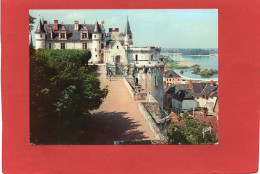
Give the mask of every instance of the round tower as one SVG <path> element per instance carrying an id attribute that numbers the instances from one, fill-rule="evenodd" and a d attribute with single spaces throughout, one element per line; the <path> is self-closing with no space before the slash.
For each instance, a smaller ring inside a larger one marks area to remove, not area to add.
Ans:
<path id="1" fill-rule="evenodd" d="M 102 32 L 100 27 L 98 23 L 99 22 L 96 22 L 93 34 L 92 35 L 92 56 L 91 61 L 92 59 L 93 63 L 99 63 L 100 61 L 100 56 L 102 36 Z"/>
<path id="2" fill-rule="evenodd" d="M 38 26 L 35 32 L 35 48 L 38 49 L 40 48 L 45 49 L 46 35 L 46 31 L 45 33 L 44 27 L 41 21 L 41 18 L 38 25 Z"/>

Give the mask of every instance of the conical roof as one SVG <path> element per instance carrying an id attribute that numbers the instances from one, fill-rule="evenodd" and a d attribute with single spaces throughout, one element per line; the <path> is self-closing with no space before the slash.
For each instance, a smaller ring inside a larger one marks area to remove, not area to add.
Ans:
<path id="1" fill-rule="evenodd" d="M 41 18 L 38 25 L 38 26 L 35 32 L 36 33 L 45 33 L 45 31 L 43 25 L 41 21 Z"/>
<path id="2" fill-rule="evenodd" d="M 94 31 L 94 33 L 102 33 L 101 29 L 97 21 L 96 20 Z"/>
<path id="3" fill-rule="evenodd" d="M 132 34 L 131 31 L 130 24 L 129 26 L 128 16 L 127 19 L 125 30 L 125 35 L 128 34 Z"/>

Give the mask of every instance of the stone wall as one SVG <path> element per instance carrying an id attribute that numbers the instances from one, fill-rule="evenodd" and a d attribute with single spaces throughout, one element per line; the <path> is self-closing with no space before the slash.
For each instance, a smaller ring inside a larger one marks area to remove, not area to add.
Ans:
<path id="1" fill-rule="evenodd" d="M 167 127 L 170 119 L 169 120 L 169 116 L 166 117 L 162 119 L 159 119 L 159 117 L 156 121 L 154 118 L 148 111 L 145 107 L 144 104 L 147 103 L 156 103 L 154 102 L 140 102 L 139 104 L 139 108 L 142 114 L 150 129 L 153 133 L 155 137 L 156 140 L 162 140 L 167 141 L 166 130 Z M 158 106 L 158 103 L 157 104 Z"/>
<path id="2" fill-rule="evenodd" d="M 127 88 L 130 93 L 130 94 L 134 100 L 146 100 L 146 98 L 147 94 L 145 93 L 139 92 L 141 93 L 137 93 L 126 78 L 123 79 L 123 80 Z"/>
<path id="3" fill-rule="evenodd" d="M 125 77 L 123 80 L 126 86 L 130 93 L 130 94 L 134 100 L 134 94 L 135 92 L 134 91 L 126 79 Z"/>

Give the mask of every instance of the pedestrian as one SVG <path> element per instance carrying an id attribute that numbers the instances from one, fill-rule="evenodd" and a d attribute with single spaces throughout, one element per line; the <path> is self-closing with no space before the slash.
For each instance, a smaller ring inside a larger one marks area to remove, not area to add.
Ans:
<path id="1" fill-rule="evenodd" d="M 110 69 L 109 68 L 109 72 L 110 82 L 111 80 L 112 73 Z"/>

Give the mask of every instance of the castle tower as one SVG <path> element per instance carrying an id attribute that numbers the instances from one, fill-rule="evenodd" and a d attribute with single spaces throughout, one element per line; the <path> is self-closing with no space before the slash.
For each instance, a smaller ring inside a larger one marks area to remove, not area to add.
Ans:
<path id="1" fill-rule="evenodd" d="M 125 30 L 125 34 L 124 32 L 125 36 L 124 45 L 133 45 L 132 34 L 128 19 L 128 16 L 127 19 Z"/>
<path id="2" fill-rule="evenodd" d="M 35 32 L 35 48 L 38 49 L 40 48 L 45 49 L 46 33 L 44 29 L 43 25 L 41 21 L 41 18 L 38 25 L 38 26 Z"/>
<path id="3" fill-rule="evenodd" d="M 95 24 L 95 26 L 94 31 L 92 35 L 92 42 L 93 40 L 92 45 L 93 43 L 92 52 L 92 58 L 91 58 L 94 64 L 95 63 L 99 63 L 100 59 L 100 54 L 101 48 L 100 50 L 102 38 L 102 32 L 100 27 L 97 21 Z"/>

